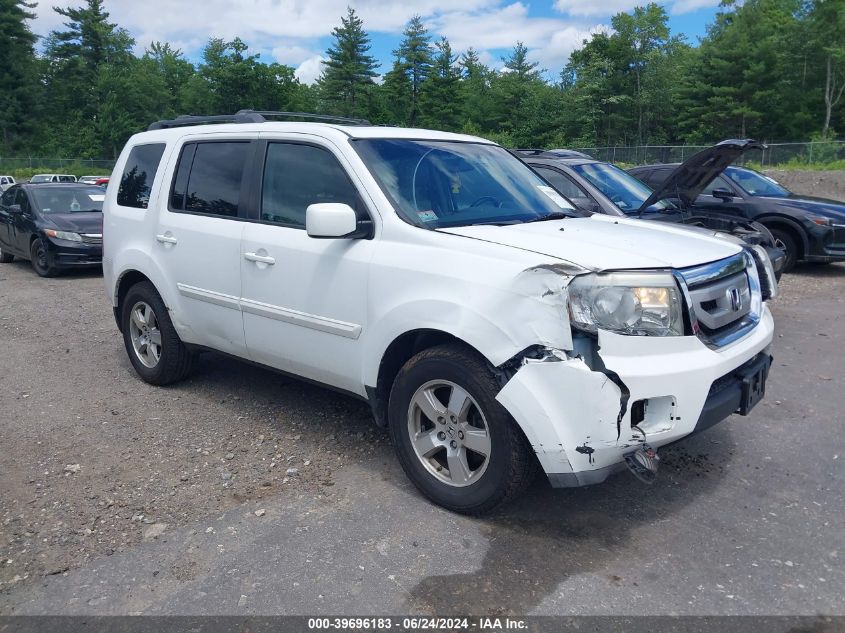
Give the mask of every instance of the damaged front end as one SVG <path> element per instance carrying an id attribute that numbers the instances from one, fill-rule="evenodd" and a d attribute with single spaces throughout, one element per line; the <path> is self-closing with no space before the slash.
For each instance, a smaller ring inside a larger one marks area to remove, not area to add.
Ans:
<path id="1" fill-rule="evenodd" d="M 563 346 L 540 344 L 529 347 L 498 367 L 503 387 L 496 397 L 523 429 L 552 485 L 561 488 L 599 483 L 626 466 L 641 480 L 650 483 L 657 473 L 657 448 L 693 433 L 705 416 L 710 424 L 715 400 L 711 386 L 728 380 L 744 399 L 743 375 L 737 369 L 769 358 L 767 349 L 772 337 L 772 320 L 767 308 L 760 301 L 759 281 L 752 258 L 745 254 L 733 257 L 744 266 L 722 266 L 725 276 L 703 279 L 700 267 L 695 269 L 696 290 L 702 296 L 714 284 L 723 284 L 745 274 L 749 279 L 749 298 L 756 292 L 755 324 L 722 348 L 702 336 L 690 296 L 682 271 L 664 271 L 597 273 L 568 271 L 558 276 L 556 301 L 565 307 L 564 318 L 571 323 L 569 340 Z M 716 412 L 723 417 L 744 408 L 729 398 Z M 765 375 L 758 373 L 752 378 L 765 383 Z"/>

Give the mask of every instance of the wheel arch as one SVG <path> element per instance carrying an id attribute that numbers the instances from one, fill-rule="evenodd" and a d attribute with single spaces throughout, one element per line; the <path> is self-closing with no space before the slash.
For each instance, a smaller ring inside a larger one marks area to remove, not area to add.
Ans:
<path id="1" fill-rule="evenodd" d="M 121 273 L 116 282 L 114 297 L 115 298 L 114 309 L 118 328 L 122 333 L 122 325 L 120 316 L 122 309 L 124 299 L 130 288 L 138 283 L 146 281 L 149 282 L 155 286 L 151 279 L 143 273 L 134 269 L 129 269 Z"/>
<path id="2" fill-rule="evenodd" d="M 399 372 L 408 360 L 422 351 L 442 344 L 451 343 L 465 348 L 476 354 L 481 358 L 488 360 L 481 352 L 469 343 L 452 333 L 437 328 L 419 328 L 402 333 L 393 339 L 382 354 L 378 367 L 378 371 L 374 386 L 366 386 L 367 395 L 377 425 L 384 428 L 387 424 L 387 407 L 391 388 Z"/>
<path id="3" fill-rule="evenodd" d="M 754 221 L 764 225 L 768 230 L 777 229 L 786 230 L 795 237 L 801 251 L 799 259 L 803 258 L 809 250 L 809 241 L 806 232 L 796 220 L 784 216 L 774 215 L 767 215 L 754 218 Z"/>

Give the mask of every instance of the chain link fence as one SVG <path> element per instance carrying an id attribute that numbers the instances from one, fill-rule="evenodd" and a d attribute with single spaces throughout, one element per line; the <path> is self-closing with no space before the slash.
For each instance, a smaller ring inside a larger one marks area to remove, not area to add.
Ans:
<path id="1" fill-rule="evenodd" d="M 0 157 L 0 173 L 5 174 L 21 171 L 34 171 L 71 173 L 78 176 L 91 175 L 110 174 L 115 164 L 114 160 L 97 159 L 63 158 L 17 157 Z M 83 170 L 87 173 L 81 174 Z"/>
<path id="2" fill-rule="evenodd" d="M 845 159 L 845 139 L 834 141 L 822 141 L 779 143 L 770 143 L 762 152 L 756 151 L 747 152 L 741 161 L 769 167 L 786 164 L 826 164 Z M 617 146 L 572 148 L 590 155 L 599 160 L 630 165 L 682 162 L 697 152 L 712 146 L 710 145 L 646 145 L 642 146 Z"/>

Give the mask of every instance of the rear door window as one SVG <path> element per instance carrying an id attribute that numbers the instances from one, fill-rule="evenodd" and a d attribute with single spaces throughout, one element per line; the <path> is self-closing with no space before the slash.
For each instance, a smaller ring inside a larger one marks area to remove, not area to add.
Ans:
<path id="1" fill-rule="evenodd" d="M 207 142 L 186 144 L 181 153 L 171 194 L 170 206 L 171 210 L 227 217 L 238 217 L 241 203 L 240 198 L 244 169 L 250 146 L 250 141 Z"/>
<path id="2" fill-rule="evenodd" d="M 163 143 L 137 145 L 131 150 L 122 174 L 117 195 L 117 204 L 122 206 L 146 209 L 148 205 L 151 190 L 165 146 Z"/>

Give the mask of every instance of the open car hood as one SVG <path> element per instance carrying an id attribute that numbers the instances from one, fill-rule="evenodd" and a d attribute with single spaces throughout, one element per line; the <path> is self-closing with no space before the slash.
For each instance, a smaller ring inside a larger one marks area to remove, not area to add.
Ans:
<path id="1" fill-rule="evenodd" d="M 754 149 L 764 149 L 766 145 L 750 139 L 741 140 L 731 139 L 721 142 L 692 156 L 676 168 L 664 182 L 647 198 L 638 211 L 641 212 L 660 201 L 669 198 L 680 199 L 685 207 L 689 207 L 709 183 L 745 152 Z"/>

